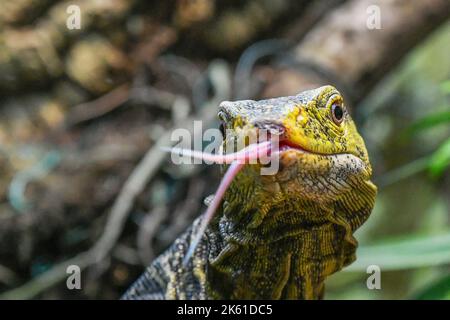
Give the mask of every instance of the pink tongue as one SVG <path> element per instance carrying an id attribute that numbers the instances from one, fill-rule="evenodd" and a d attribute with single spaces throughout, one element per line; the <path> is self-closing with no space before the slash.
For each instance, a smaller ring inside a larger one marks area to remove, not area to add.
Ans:
<path id="1" fill-rule="evenodd" d="M 218 164 L 230 164 L 234 161 L 238 161 L 240 163 L 245 163 L 249 161 L 258 159 L 264 156 L 268 156 L 270 152 L 271 148 L 271 141 L 265 141 L 263 142 L 249 145 L 249 146 L 237 152 L 223 155 L 219 154 L 214 154 L 206 153 L 199 151 L 186 149 L 176 148 L 169 148 L 163 147 L 162 150 L 173 153 L 176 153 L 182 156 L 196 158 L 209 161 L 214 162 Z"/>
<path id="2" fill-rule="evenodd" d="M 223 198 L 225 192 L 228 188 L 234 178 L 242 168 L 244 165 L 243 163 L 239 163 L 236 161 L 232 162 L 222 180 L 214 196 L 212 201 L 208 207 L 204 215 L 199 228 L 194 238 L 191 242 L 190 246 L 185 257 L 184 256 L 183 265 L 186 266 L 189 260 L 193 254 L 195 249 L 200 241 L 204 233 L 207 226 L 212 219 L 215 213 Z"/>
<path id="3" fill-rule="evenodd" d="M 252 144 L 238 152 L 224 155 L 211 154 L 193 150 L 176 148 L 163 148 L 164 151 L 175 153 L 185 156 L 192 157 L 212 161 L 219 164 L 231 164 L 221 181 L 212 201 L 208 207 L 204 215 L 199 228 L 190 244 L 190 246 L 183 260 L 183 266 L 186 266 L 192 256 L 208 225 L 221 202 L 226 191 L 235 177 L 247 162 L 269 155 L 271 148 L 271 141 L 266 141 L 256 144 Z"/>

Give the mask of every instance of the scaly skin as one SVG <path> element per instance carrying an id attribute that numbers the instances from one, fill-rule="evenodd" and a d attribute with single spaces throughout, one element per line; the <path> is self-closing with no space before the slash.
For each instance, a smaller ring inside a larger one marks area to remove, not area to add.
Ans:
<path id="1" fill-rule="evenodd" d="M 344 105 L 343 98 L 333 86 L 325 86 L 317 89 L 303 92 L 296 96 L 257 101 L 223 102 L 220 107 L 219 116 L 227 129 L 224 146 L 234 144 L 244 136 L 258 135 L 261 129 L 267 129 L 292 147 L 280 152 L 280 170 L 274 175 L 260 175 L 260 164 L 245 165 L 225 194 L 221 209 L 213 219 L 188 265 L 183 268 L 182 261 L 200 223 L 201 217 L 163 254 L 150 265 L 144 274 L 124 295 L 123 299 L 318 299 L 323 297 L 325 278 L 354 261 L 357 242 L 352 234 L 369 216 L 375 202 L 376 188 L 370 180 L 371 168 L 364 143 Z M 342 105 L 344 112 L 341 124 L 333 116 L 334 105 Z"/>

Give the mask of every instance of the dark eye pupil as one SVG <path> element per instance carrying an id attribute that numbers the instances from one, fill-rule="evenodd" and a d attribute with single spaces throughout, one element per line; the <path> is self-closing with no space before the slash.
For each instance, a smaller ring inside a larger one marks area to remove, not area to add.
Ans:
<path id="1" fill-rule="evenodd" d="M 336 119 L 337 120 L 341 120 L 343 117 L 343 111 L 342 107 L 338 105 L 334 105 L 334 106 L 333 110 L 334 116 Z"/>

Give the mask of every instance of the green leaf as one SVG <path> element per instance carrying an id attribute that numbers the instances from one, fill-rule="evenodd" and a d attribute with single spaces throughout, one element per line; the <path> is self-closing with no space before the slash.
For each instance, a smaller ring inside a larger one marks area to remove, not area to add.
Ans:
<path id="1" fill-rule="evenodd" d="M 440 279 L 424 289 L 415 296 L 414 299 L 425 300 L 450 300 L 450 275 L 446 275 Z"/>
<path id="2" fill-rule="evenodd" d="M 382 271 L 387 271 L 409 269 L 436 266 L 450 264 L 450 231 L 443 234 L 430 236 L 409 236 L 399 239 L 395 239 L 381 243 L 368 246 L 361 246 L 357 252 L 357 260 L 344 270 L 351 271 L 365 272 L 368 266 L 373 265 L 379 266 Z"/>
<path id="3" fill-rule="evenodd" d="M 450 122 L 450 106 L 447 107 L 448 110 L 431 114 L 424 117 L 418 120 L 408 127 L 403 135 L 406 136 L 410 136 L 417 133 L 417 132 Z"/>
<path id="4" fill-rule="evenodd" d="M 432 177 L 436 178 L 442 175 L 449 166 L 450 164 L 450 137 L 432 154 L 429 164 L 429 171 Z"/>
<path id="5" fill-rule="evenodd" d="M 392 170 L 386 173 L 381 176 L 374 178 L 374 181 L 379 188 L 383 188 L 419 173 L 428 169 L 429 168 L 430 156 L 425 156 L 427 157 L 420 158 Z"/>

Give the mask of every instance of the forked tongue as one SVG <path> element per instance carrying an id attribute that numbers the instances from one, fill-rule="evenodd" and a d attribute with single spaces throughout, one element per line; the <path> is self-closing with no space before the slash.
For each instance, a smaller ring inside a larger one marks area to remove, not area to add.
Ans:
<path id="1" fill-rule="evenodd" d="M 186 266 L 193 254 L 205 231 L 209 223 L 212 219 L 223 198 L 226 191 L 235 177 L 246 163 L 250 161 L 259 159 L 265 156 L 268 156 L 271 150 L 271 141 L 265 141 L 258 143 L 249 145 L 249 146 L 237 152 L 223 155 L 219 154 L 212 154 L 194 150 L 175 148 L 163 148 L 163 150 L 168 152 L 177 153 L 182 156 L 191 157 L 214 162 L 220 164 L 230 164 L 218 187 L 213 199 L 205 212 L 202 220 L 193 240 L 191 242 L 183 261 L 183 266 Z"/>

